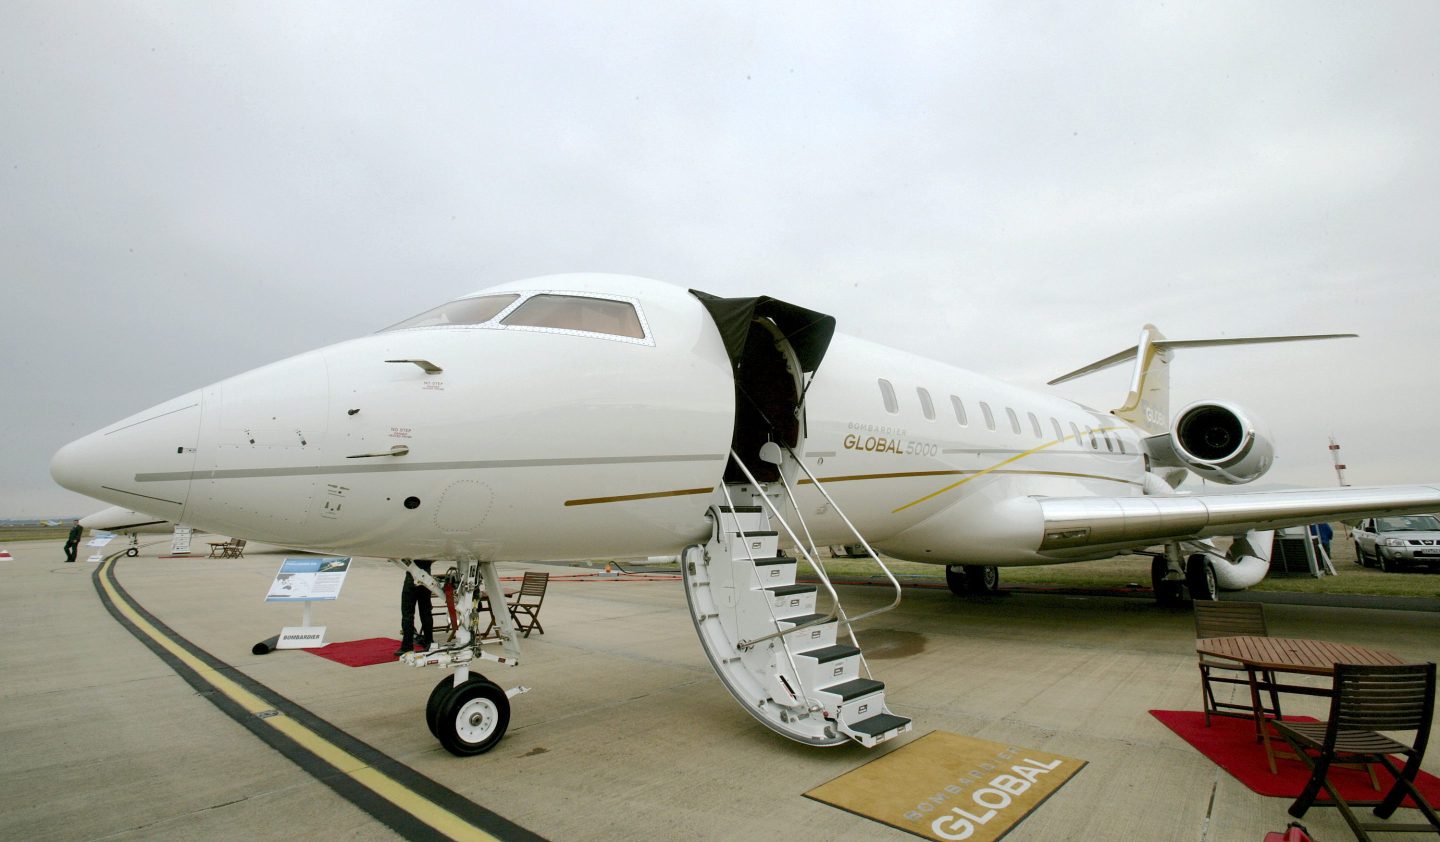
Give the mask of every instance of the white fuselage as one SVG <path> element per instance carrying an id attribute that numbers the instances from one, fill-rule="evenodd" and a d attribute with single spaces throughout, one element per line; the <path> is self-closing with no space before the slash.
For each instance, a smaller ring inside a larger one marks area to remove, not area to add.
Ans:
<path id="1" fill-rule="evenodd" d="M 208 386 L 126 419 L 64 448 L 51 469 L 60 484 L 94 497 L 206 530 L 289 546 L 373 556 L 542 560 L 667 555 L 704 538 L 728 456 L 736 415 L 735 378 L 717 327 L 695 298 L 677 287 L 623 276 L 571 275 L 537 279 L 486 290 L 606 296 L 635 304 L 646 330 L 641 340 L 582 331 L 499 325 L 419 327 L 384 332 L 312 351 Z M 1137 431 L 1112 416 L 887 347 L 836 334 L 806 394 L 800 456 L 870 542 L 898 557 L 938 563 L 1029 564 L 1055 562 L 1036 553 L 1041 537 L 1033 516 L 1010 510 L 1031 497 L 1139 496 L 1146 477 Z M 818 544 L 849 543 L 852 536 L 816 489 L 802 481 L 798 506 Z M 893 410 L 882 393 L 881 379 L 894 391 Z M 932 411 L 927 413 L 917 389 L 927 390 Z"/>

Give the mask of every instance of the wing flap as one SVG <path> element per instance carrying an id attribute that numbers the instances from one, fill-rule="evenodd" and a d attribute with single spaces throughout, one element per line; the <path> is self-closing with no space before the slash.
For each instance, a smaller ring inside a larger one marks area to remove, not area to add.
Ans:
<path id="1" fill-rule="evenodd" d="M 1038 498 L 1044 522 L 1044 535 L 1038 552 L 1062 559 L 1072 551 L 1145 546 L 1174 540 L 1236 535 L 1252 530 L 1268 530 L 1329 520 L 1435 512 L 1440 510 L 1440 486 L 1415 485 L 1366 488 L 1312 489 L 1234 494 L 1163 497 L 1091 498 Z"/>

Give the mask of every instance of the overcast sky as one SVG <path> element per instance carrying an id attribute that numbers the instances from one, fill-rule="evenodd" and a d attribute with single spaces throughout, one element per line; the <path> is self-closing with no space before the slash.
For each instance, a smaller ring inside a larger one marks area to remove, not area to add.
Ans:
<path id="1" fill-rule="evenodd" d="M 1407 3 L 767 3 L 68 3 L 0 1 L 0 401 L 0 516 L 84 514 L 104 506 L 54 486 L 47 462 L 63 443 L 182 392 L 304 350 L 370 332 L 450 298 L 500 282 L 560 271 L 624 271 L 727 295 L 768 294 L 835 315 L 842 330 L 1036 388 L 1054 376 L 1131 345 L 1146 321 L 1175 338 L 1355 331 L 1359 340 L 1180 353 L 1172 369 L 1173 399 L 1232 398 L 1265 420 L 1275 435 L 1279 462 L 1265 482 L 1334 485 L 1326 436 L 1340 440 L 1353 485 L 1439 481 L 1437 338 L 1440 322 L 1440 3 Z M 1052 390 L 1104 410 L 1119 405 L 1129 372 L 1119 369 Z"/>

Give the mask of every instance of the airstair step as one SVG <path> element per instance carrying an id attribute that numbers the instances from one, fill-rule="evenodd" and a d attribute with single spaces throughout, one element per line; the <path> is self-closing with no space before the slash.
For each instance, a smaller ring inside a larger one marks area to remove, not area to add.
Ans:
<path id="1" fill-rule="evenodd" d="M 847 726 L 852 730 L 874 737 L 908 725 L 912 721 L 908 718 L 888 713 L 881 713 L 873 717 L 853 723 Z"/>
<path id="2" fill-rule="evenodd" d="M 738 533 L 733 533 L 736 537 L 751 538 L 756 538 L 775 537 L 779 535 L 778 531 L 767 530 L 746 530 Z"/>
<path id="3" fill-rule="evenodd" d="M 861 678 L 857 678 L 822 689 L 822 692 L 839 696 L 842 702 L 847 702 L 880 691 L 884 689 L 884 683 L 876 680 Z"/>
<path id="4" fill-rule="evenodd" d="M 797 562 L 795 559 L 783 556 L 772 557 L 774 558 L 758 559 L 754 560 L 753 564 L 757 567 L 788 564 L 793 565 Z"/>
<path id="5" fill-rule="evenodd" d="M 722 513 L 759 513 L 763 511 L 763 507 L 759 506 L 719 506 L 715 509 Z"/>
<path id="6" fill-rule="evenodd" d="M 818 620 L 824 619 L 827 615 L 819 613 L 811 613 L 809 614 L 778 618 L 776 622 L 783 623 L 788 623 L 794 626 L 800 626 Z M 835 619 L 831 618 L 832 622 Z"/>
<path id="7" fill-rule="evenodd" d="M 812 658 L 818 663 L 827 663 L 860 654 L 861 650 L 853 646 L 842 644 L 837 644 L 817 649 L 796 653 L 798 656 Z"/>
<path id="8" fill-rule="evenodd" d="M 813 593 L 817 591 L 817 585 L 801 584 L 786 585 L 770 587 L 765 589 L 770 592 L 775 596 L 780 597 L 806 593 Z"/>

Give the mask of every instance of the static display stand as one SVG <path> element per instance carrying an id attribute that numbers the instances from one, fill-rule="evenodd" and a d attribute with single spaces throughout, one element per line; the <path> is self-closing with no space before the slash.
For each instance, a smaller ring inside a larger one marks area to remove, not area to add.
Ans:
<path id="1" fill-rule="evenodd" d="M 332 601 L 338 598 L 351 562 L 349 558 L 293 558 L 284 560 L 265 598 L 266 602 L 300 602 L 303 606 L 302 626 L 283 627 L 273 648 L 278 649 L 313 648 L 323 646 L 326 627 L 312 625 L 312 603 L 316 601 Z"/>
<path id="2" fill-rule="evenodd" d="M 171 554 L 178 556 L 189 555 L 193 529 L 187 526 L 176 525 L 173 532 Z"/>
<path id="3" fill-rule="evenodd" d="M 92 534 L 91 540 L 86 542 L 86 546 L 96 548 L 96 552 L 86 560 L 91 563 L 100 563 L 103 559 L 103 548 L 111 542 L 115 536 L 113 533 L 98 531 Z"/>

